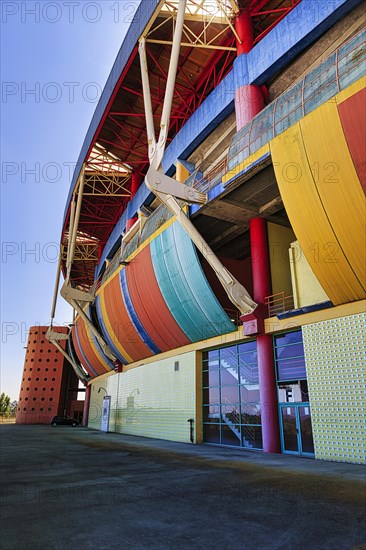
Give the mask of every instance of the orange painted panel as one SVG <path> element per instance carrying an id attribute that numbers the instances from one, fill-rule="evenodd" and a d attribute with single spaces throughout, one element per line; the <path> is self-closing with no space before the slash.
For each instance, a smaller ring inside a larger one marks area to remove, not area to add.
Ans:
<path id="1" fill-rule="evenodd" d="M 91 365 L 95 371 L 99 374 L 105 374 L 106 370 L 100 361 L 93 348 L 91 342 L 91 337 L 89 334 L 83 321 L 79 318 L 77 321 L 77 332 L 79 340 L 80 345 L 84 354 Z"/>
<path id="2" fill-rule="evenodd" d="M 162 351 L 166 351 L 189 344 L 190 342 L 173 317 L 166 304 L 162 295 L 156 279 L 152 263 L 150 251 L 150 246 L 146 246 L 132 261 L 126 269 L 127 281 L 131 299 L 136 313 L 145 329 L 151 338 Z"/>
<path id="3" fill-rule="evenodd" d="M 134 361 L 151 356 L 152 352 L 143 342 L 134 327 L 127 312 L 122 296 L 120 284 L 119 275 L 116 275 L 106 286 L 104 290 L 105 305 L 109 320 L 117 337 L 128 354 L 132 357 Z"/>

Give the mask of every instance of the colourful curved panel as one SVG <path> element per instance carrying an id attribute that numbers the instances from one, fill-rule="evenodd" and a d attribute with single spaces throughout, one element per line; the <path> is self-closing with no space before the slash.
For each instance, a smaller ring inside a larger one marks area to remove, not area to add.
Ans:
<path id="1" fill-rule="evenodd" d="M 332 104 L 327 103 L 274 139 L 270 144 L 275 172 L 280 191 L 288 216 L 301 247 L 313 271 L 326 293 L 335 305 L 365 298 L 365 291 L 359 277 L 359 263 L 356 258 L 359 245 L 363 242 L 364 232 L 359 230 L 359 221 L 355 221 L 362 203 L 356 205 L 354 201 L 359 200 L 361 187 L 349 156 L 345 140 L 338 134 L 334 138 L 334 132 L 341 132 L 339 120 L 329 110 Z M 340 141 L 337 148 L 330 143 L 333 136 L 334 142 Z M 334 167 L 338 168 L 337 176 L 333 178 Z M 352 199 L 343 195 L 349 191 Z M 345 167 L 340 168 L 344 161 Z"/>
<path id="2" fill-rule="evenodd" d="M 99 343 L 91 332 L 86 326 L 84 322 L 81 318 L 78 318 L 75 325 L 79 346 L 83 353 L 84 358 L 92 369 L 99 374 L 103 374 L 112 370 L 113 370 L 114 366 L 112 363 L 103 353 Z M 88 306 L 85 311 L 86 315 L 90 318 L 90 312 Z"/>
<path id="3" fill-rule="evenodd" d="M 361 287 L 366 291 L 366 252 L 365 217 L 366 207 L 364 194 L 343 133 L 337 106 L 334 102 L 328 102 L 300 121 L 300 126 L 308 161 L 311 167 L 318 168 L 318 175 L 313 168 L 314 180 L 319 197 L 338 242 Z M 333 264 L 336 262 L 338 250 L 334 248 Z"/>
<path id="4" fill-rule="evenodd" d="M 110 325 L 112 326 L 115 334 L 124 349 L 133 362 L 150 356 L 153 354 L 143 341 L 132 323 L 127 311 L 122 293 L 119 273 L 106 284 L 104 291 L 105 306 L 108 316 Z"/>
<path id="5" fill-rule="evenodd" d="M 119 339 L 119 326 L 111 323 L 106 307 L 104 287 L 97 297 L 96 304 L 98 319 L 104 337 L 111 348 L 115 353 L 117 358 L 124 364 L 133 362 L 132 357 L 128 354 L 126 349 L 122 345 Z"/>
<path id="6" fill-rule="evenodd" d="M 338 104 L 338 110 L 343 130 L 356 170 L 364 191 L 366 194 L 366 174 L 365 151 L 366 119 L 366 89 L 364 88 L 345 100 Z"/>
<path id="7" fill-rule="evenodd" d="M 151 351 L 152 353 L 157 354 L 161 352 L 159 348 L 155 343 L 143 326 L 136 312 L 133 304 L 131 298 L 127 282 L 126 272 L 127 268 L 120 271 L 120 280 L 122 291 L 122 293 L 127 311 L 131 321 L 136 331 L 139 335 L 141 339 Z"/>
<path id="8" fill-rule="evenodd" d="M 127 281 L 131 298 L 136 312 L 143 325 L 150 336 L 162 352 L 189 344 L 190 342 L 175 320 L 168 308 L 166 303 L 163 298 L 154 273 L 150 251 L 150 246 L 146 246 L 130 263 L 126 268 Z"/>
<path id="9" fill-rule="evenodd" d="M 204 275 L 192 242 L 180 225 L 176 223 L 170 226 L 151 242 L 151 254 L 155 275 L 165 301 L 174 318 L 189 339 L 193 342 L 234 331 L 236 327 L 229 319 L 215 297 Z"/>
<path id="10" fill-rule="evenodd" d="M 79 339 L 79 335 L 78 320 L 72 329 L 73 341 L 76 354 L 80 362 L 84 368 L 90 375 L 91 377 L 98 376 L 99 372 L 93 368 L 92 364 L 89 361 L 84 351 Z"/>
<path id="11" fill-rule="evenodd" d="M 101 294 L 96 297 L 95 303 L 99 325 L 100 325 L 104 339 L 120 362 L 126 365 L 129 361 L 123 353 L 121 353 L 121 348 L 118 344 L 118 341 L 114 333 L 110 328 L 108 331 L 107 326 L 109 326 L 109 322 L 108 318 L 106 314 L 104 303 L 104 296 L 102 292 Z"/>

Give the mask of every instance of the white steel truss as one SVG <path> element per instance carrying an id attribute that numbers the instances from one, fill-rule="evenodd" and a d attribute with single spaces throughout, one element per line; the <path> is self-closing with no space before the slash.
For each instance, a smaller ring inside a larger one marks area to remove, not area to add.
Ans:
<path id="1" fill-rule="evenodd" d="M 223 265 L 187 216 L 177 200 L 183 198 L 188 202 L 204 203 L 207 199 L 206 195 L 177 181 L 163 174 L 161 164 L 166 144 L 180 49 L 183 33 L 185 12 L 188 0 L 179 0 L 167 80 L 158 142 L 155 135 L 145 44 L 145 38 L 140 39 L 139 53 L 140 59 L 147 133 L 150 165 L 145 181 L 148 188 L 168 207 L 199 250 L 214 270 L 232 303 L 237 307 L 242 314 L 251 313 L 257 307 L 257 303 L 253 301 L 248 292 Z"/>

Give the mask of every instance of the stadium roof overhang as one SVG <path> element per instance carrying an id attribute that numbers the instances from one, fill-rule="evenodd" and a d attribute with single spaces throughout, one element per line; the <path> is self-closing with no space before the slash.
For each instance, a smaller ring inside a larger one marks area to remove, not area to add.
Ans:
<path id="1" fill-rule="evenodd" d="M 84 289 L 90 288 L 94 281 L 94 272 L 104 246 L 113 229 L 130 200 L 132 178 L 135 186 L 143 180 L 149 165 L 145 117 L 140 64 L 138 53 L 138 41 L 142 36 L 145 40 L 154 120 L 157 128 L 160 120 L 178 4 L 178 0 L 147 2 L 143 0 L 122 46 L 91 124 L 76 168 L 66 208 L 61 240 L 61 269 L 66 274 L 66 263 L 72 237 L 70 226 L 78 209 L 77 205 L 81 184 L 81 173 L 84 179 L 70 275 L 70 281 L 73 286 Z M 225 77 L 231 70 L 237 51 L 236 45 L 240 40 L 235 29 L 235 17 L 243 10 L 248 10 L 253 22 L 254 44 L 258 41 L 301 0 L 187 0 L 187 5 L 168 135 L 168 143 L 210 93 Z"/>

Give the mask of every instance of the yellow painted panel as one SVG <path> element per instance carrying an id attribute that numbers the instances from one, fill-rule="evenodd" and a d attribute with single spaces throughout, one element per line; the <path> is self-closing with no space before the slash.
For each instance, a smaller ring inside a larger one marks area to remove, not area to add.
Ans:
<path id="1" fill-rule="evenodd" d="M 364 298 L 364 292 L 341 249 L 337 253 L 337 262 L 330 262 L 329 249 L 332 243 L 339 246 L 337 238 L 330 224 L 320 199 L 308 161 L 300 129 L 300 124 L 296 123 L 284 133 L 276 137 L 271 143 L 271 151 L 274 168 L 282 199 L 294 231 L 300 243 L 302 249 L 315 275 L 326 293 L 335 305 Z"/>
<path id="2" fill-rule="evenodd" d="M 120 352 L 125 359 L 130 362 L 134 362 L 132 358 L 125 350 L 119 341 L 111 323 L 108 316 L 105 305 L 104 291 L 100 293 L 100 306 L 105 326 L 112 341 L 116 347 Z"/>
<path id="3" fill-rule="evenodd" d="M 260 158 L 269 152 L 269 143 L 267 143 L 258 150 L 246 158 L 223 176 L 222 181 L 224 184 L 242 171 L 248 168 Z"/>
<path id="4" fill-rule="evenodd" d="M 366 206 L 364 193 L 349 152 L 348 145 L 343 132 L 336 104 L 332 102 L 327 102 L 300 121 L 300 127 L 309 163 L 312 168 L 314 181 L 327 216 L 339 243 L 361 286 L 365 289 L 366 275 L 366 257 L 365 210 Z M 330 245 L 330 258 L 333 262 L 337 261 L 338 251 L 334 245 Z"/>
<path id="5" fill-rule="evenodd" d="M 89 328 L 84 324 L 84 328 L 86 329 L 88 340 L 96 356 L 107 372 L 109 372 L 110 368 L 108 364 L 101 353 L 99 351 L 94 341 L 94 339 Z"/>
<path id="6" fill-rule="evenodd" d="M 173 217 L 168 220 L 160 227 L 149 237 L 126 259 L 126 262 L 130 262 L 148 245 L 158 236 L 173 223 L 177 220 Z M 124 266 L 121 266 L 115 270 L 104 282 L 96 292 L 97 296 L 102 290 L 113 278 L 117 276 L 122 269 L 124 269 Z"/>
<path id="7" fill-rule="evenodd" d="M 288 254 L 291 244 L 296 238 L 291 228 L 290 228 L 269 222 L 267 224 L 271 275 L 272 293 L 275 294 L 285 291 L 287 296 L 291 296 L 293 292 L 289 259 Z"/>
<path id="8" fill-rule="evenodd" d="M 325 293 L 318 280 L 315 276 L 308 262 L 299 245 L 298 240 L 290 244 L 291 246 L 289 253 L 292 276 L 292 283 L 295 308 L 299 308 L 328 301 L 329 297 Z"/>
<path id="9" fill-rule="evenodd" d="M 366 84 L 366 76 L 364 76 L 358 80 L 350 86 L 349 86 L 344 90 L 340 92 L 335 96 L 336 100 L 336 103 L 341 103 L 346 100 L 353 95 L 365 88 Z"/>

